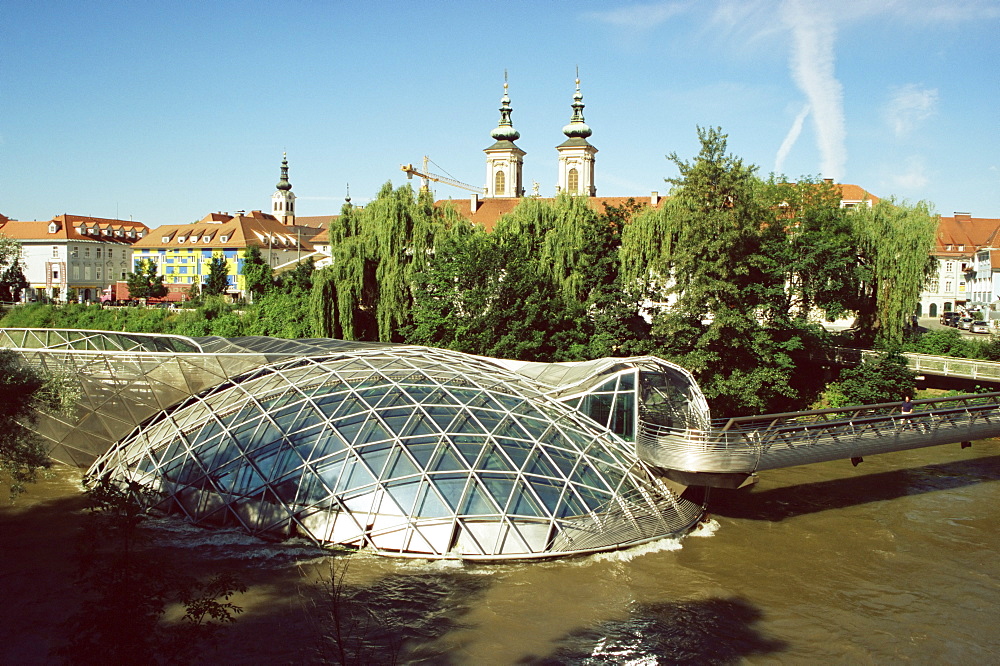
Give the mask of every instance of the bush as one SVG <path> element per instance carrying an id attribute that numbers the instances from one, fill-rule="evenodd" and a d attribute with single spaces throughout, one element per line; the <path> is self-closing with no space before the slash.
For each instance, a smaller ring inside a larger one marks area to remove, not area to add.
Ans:
<path id="1" fill-rule="evenodd" d="M 876 359 L 868 361 L 842 371 L 839 380 L 828 387 L 825 397 L 830 406 L 836 408 L 852 405 L 876 404 L 900 400 L 907 395 L 913 396 L 916 384 L 916 375 L 907 368 L 905 357 L 897 352 L 887 352 Z"/>

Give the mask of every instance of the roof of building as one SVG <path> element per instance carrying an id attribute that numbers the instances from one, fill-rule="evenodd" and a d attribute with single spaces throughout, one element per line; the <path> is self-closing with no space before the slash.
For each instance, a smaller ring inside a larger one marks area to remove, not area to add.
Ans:
<path id="1" fill-rule="evenodd" d="M 443 199 L 435 202 L 435 206 L 442 207 L 448 204 L 452 204 L 457 213 L 476 224 L 483 226 L 488 231 L 492 231 L 497 221 L 504 215 L 509 213 L 521 202 L 523 198 L 512 198 L 487 198 L 477 200 L 476 211 L 472 211 L 472 199 Z M 624 206 L 630 199 L 639 204 L 659 206 L 667 197 L 655 194 L 648 197 L 631 197 L 623 196 L 601 197 L 587 197 L 588 203 L 593 210 L 604 213 L 605 205 L 619 207 Z M 541 198 L 542 201 L 554 201 L 554 198 Z"/>
<path id="2" fill-rule="evenodd" d="M 967 257 L 981 248 L 994 246 L 1000 239 L 997 234 L 1000 230 L 1000 219 L 984 218 L 975 218 L 967 213 L 957 213 L 950 217 L 941 216 L 939 220 L 935 255 L 943 257 Z"/>
<path id="3" fill-rule="evenodd" d="M 153 230 L 143 239 L 134 245 L 138 248 L 161 248 L 200 247 L 206 249 L 223 246 L 228 247 L 268 247 L 271 238 L 270 247 L 277 249 L 295 249 L 300 242 L 301 249 L 312 251 L 312 247 L 307 238 L 299 238 L 293 229 L 284 225 L 271 215 L 260 211 L 252 211 L 248 214 L 238 214 L 234 216 L 214 212 L 195 224 L 163 225 Z"/>
<path id="4" fill-rule="evenodd" d="M 22 241 L 38 240 L 43 241 L 60 240 L 94 241 L 127 244 L 133 244 L 150 231 L 145 224 L 135 221 L 62 214 L 48 221 L 17 221 L 4 218 L 0 221 L 0 234 Z M 128 231 L 133 232 L 133 236 L 129 238 Z M 55 230 L 50 231 L 54 222 Z"/>

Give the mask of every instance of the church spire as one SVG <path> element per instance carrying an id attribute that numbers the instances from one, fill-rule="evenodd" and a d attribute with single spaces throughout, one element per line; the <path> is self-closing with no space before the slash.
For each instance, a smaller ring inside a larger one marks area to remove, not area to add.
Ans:
<path id="1" fill-rule="evenodd" d="M 583 96 L 580 90 L 580 85 L 579 72 L 575 80 L 576 88 L 572 103 L 573 112 L 570 123 L 563 128 L 563 133 L 568 137 L 586 139 L 592 135 L 592 130 L 585 122 L 583 112 L 585 106 L 583 102 Z"/>
<path id="2" fill-rule="evenodd" d="M 491 131 L 491 137 L 495 140 L 494 144 L 484 150 L 487 156 L 487 183 L 485 189 L 485 197 L 522 197 L 524 192 L 522 179 L 523 157 L 526 153 L 513 143 L 520 138 L 520 134 L 513 126 L 511 119 L 512 110 L 508 93 L 507 73 L 505 69 L 504 76 L 504 90 L 500 108 L 500 119 L 497 127 Z"/>
<path id="3" fill-rule="evenodd" d="M 281 165 L 281 175 L 276 187 L 276 191 L 272 196 L 272 215 L 285 225 L 295 225 L 295 206 L 294 208 L 295 195 L 291 190 L 292 186 L 288 179 L 288 168 L 287 153 L 283 153 L 283 157 Z"/>
<path id="4" fill-rule="evenodd" d="M 500 119 L 497 127 L 491 133 L 491 137 L 498 141 L 515 141 L 520 138 L 519 132 L 513 127 L 511 118 L 512 110 L 508 93 L 508 88 L 507 75 L 505 70 L 504 93 L 501 101 L 500 112 Z"/>
<path id="5" fill-rule="evenodd" d="M 292 187 L 288 179 L 288 170 L 287 153 L 283 153 L 283 159 L 281 165 L 281 175 L 276 187 L 279 191 L 290 191 Z"/>
<path id="6" fill-rule="evenodd" d="M 587 196 L 596 196 L 596 188 L 594 178 L 594 165 L 597 149 L 586 140 L 592 135 L 592 130 L 585 122 L 583 112 L 583 96 L 580 90 L 579 70 L 577 67 L 576 88 L 572 105 L 573 113 L 569 124 L 562 129 L 567 139 L 556 148 L 559 153 L 558 191 Z"/>

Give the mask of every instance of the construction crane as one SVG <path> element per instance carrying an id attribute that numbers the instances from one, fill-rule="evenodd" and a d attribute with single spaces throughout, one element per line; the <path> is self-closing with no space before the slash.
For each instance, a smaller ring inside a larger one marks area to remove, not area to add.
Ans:
<path id="1" fill-rule="evenodd" d="M 415 175 L 421 178 L 421 185 L 420 190 L 425 191 L 429 190 L 428 181 L 433 181 L 438 182 L 474 192 L 481 195 L 486 194 L 483 188 L 475 187 L 451 178 L 432 173 L 428 169 L 429 157 L 425 155 L 423 158 L 422 170 L 415 169 L 412 164 L 401 165 L 400 169 L 407 174 L 409 180 Z"/>

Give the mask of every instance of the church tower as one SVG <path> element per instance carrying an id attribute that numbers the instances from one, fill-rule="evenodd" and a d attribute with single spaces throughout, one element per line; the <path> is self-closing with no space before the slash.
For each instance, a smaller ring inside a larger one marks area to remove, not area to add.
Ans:
<path id="1" fill-rule="evenodd" d="M 283 224 L 287 226 L 291 226 L 295 224 L 295 210 L 294 206 L 295 196 L 291 189 L 292 187 L 288 179 L 288 169 L 287 154 L 284 153 L 281 168 L 281 175 L 276 187 L 277 191 L 272 196 L 272 209 L 271 213 Z"/>
<path id="2" fill-rule="evenodd" d="M 520 137 L 519 132 L 512 126 L 510 99 L 507 93 L 508 86 L 505 72 L 504 93 L 501 101 L 499 125 L 490 133 L 495 143 L 484 150 L 487 157 L 487 168 L 485 194 L 486 198 L 511 197 L 521 197 L 524 193 L 522 178 L 523 157 L 526 153 L 512 143 Z"/>
<path id="3" fill-rule="evenodd" d="M 577 78 L 573 105 L 573 113 L 570 123 L 562 129 L 567 138 L 563 143 L 556 147 L 559 155 L 558 191 L 589 196 L 596 196 L 596 187 L 594 181 L 594 158 L 598 150 L 586 140 L 593 132 L 584 121 L 583 111 L 584 107 L 579 78 Z"/>

